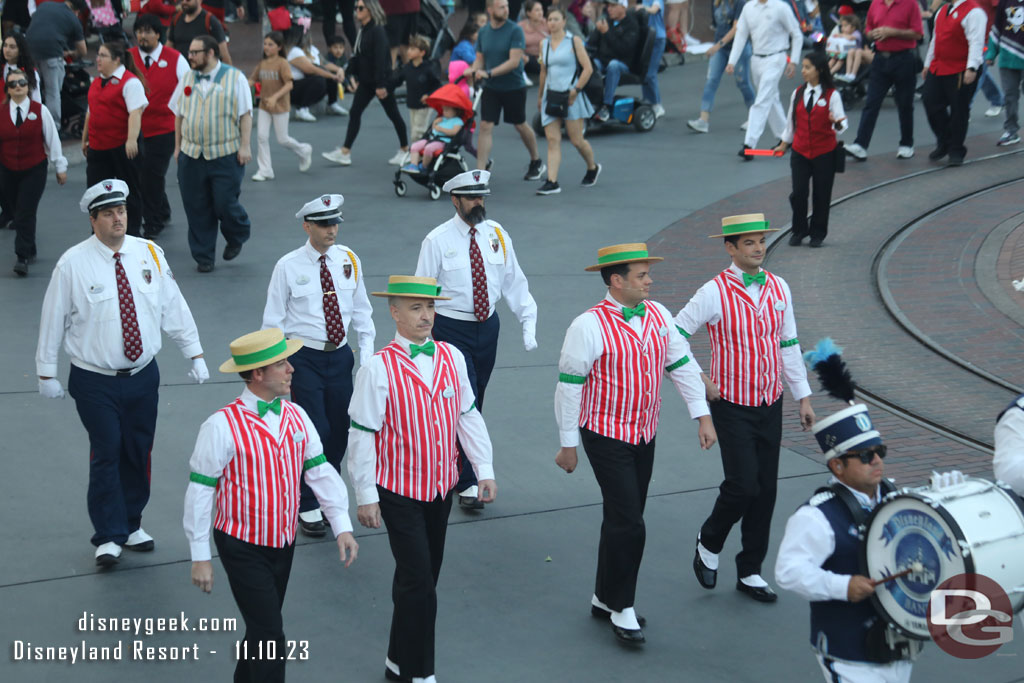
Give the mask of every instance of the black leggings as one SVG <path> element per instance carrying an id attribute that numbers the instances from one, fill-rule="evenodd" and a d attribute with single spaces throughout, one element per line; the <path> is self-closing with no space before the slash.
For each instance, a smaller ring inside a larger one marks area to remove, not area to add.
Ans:
<path id="1" fill-rule="evenodd" d="M 372 100 L 376 98 L 374 85 L 360 82 L 353 97 L 353 101 L 349 110 L 349 118 L 346 136 L 343 147 L 347 149 L 351 148 L 360 130 L 362 113 Z M 408 146 L 407 130 L 393 93 L 389 92 L 381 102 L 386 114 L 391 121 L 394 127 L 399 140 L 400 147 L 404 148 Z"/>
<path id="2" fill-rule="evenodd" d="M 290 100 L 292 107 L 301 108 L 312 106 L 321 100 L 325 96 L 327 87 L 330 87 L 325 78 L 317 75 L 305 75 L 304 77 L 293 81 L 293 88 L 290 93 Z M 336 83 L 332 80 L 331 84 Z"/>

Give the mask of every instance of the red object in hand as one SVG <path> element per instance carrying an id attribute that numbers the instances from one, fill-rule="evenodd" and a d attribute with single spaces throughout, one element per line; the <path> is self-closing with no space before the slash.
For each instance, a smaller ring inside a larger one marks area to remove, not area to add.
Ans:
<path id="1" fill-rule="evenodd" d="M 743 151 L 746 156 L 772 156 L 779 157 L 783 156 L 783 152 L 778 152 L 773 149 L 747 149 Z"/>
<path id="2" fill-rule="evenodd" d="M 254 83 L 254 88 L 256 96 L 260 96 L 261 92 L 261 83 L 262 82 L 258 81 Z"/>

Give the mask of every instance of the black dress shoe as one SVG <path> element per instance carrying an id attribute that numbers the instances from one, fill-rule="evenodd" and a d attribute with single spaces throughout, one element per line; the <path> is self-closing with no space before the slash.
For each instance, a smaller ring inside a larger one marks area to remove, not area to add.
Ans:
<path id="1" fill-rule="evenodd" d="M 17 259 L 17 260 L 13 268 L 14 273 L 21 277 L 27 276 L 28 272 L 28 261 L 25 259 Z"/>
<path id="2" fill-rule="evenodd" d="M 386 680 L 393 681 L 397 681 L 401 682 L 410 683 L 411 679 L 399 675 L 395 673 L 389 668 L 385 666 L 385 672 L 384 676 Z"/>
<path id="3" fill-rule="evenodd" d="M 214 269 L 214 263 L 199 263 L 197 266 L 197 271 L 200 273 L 211 273 Z"/>
<path id="4" fill-rule="evenodd" d="M 696 577 L 701 586 L 707 589 L 711 589 L 715 588 L 717 581 L 717 570 L 713 570 L 707 567 L 703 562 L 700 556 L 699 550 L 695 550 L 695 554 L 693 566 Z"/>
<path id="5" fill-rule="evenodd" d="M 810 240 L 809 245 L 812 248 L 820 248 L 823 243 L 823 238 L 814 237 Z"/>
<path id="6" fill-rule="evenodd" d="M 789 246 L 799 246 L 802 242 L 805 236 L 794 232 L 790 236 L 788 242 Z"/>
<path id="7" fill-rule="evenodd" d="M 938 147 L 929 154 L 929 159 L 934 161 L 941 159 L 948 154 L 948 150 L 943 147 Z"/>
<path id="8" fill-rule="evenodd" d="M 591 615 L 596 618 L 610 621 L 611 617 L 611 612 L 605 610 L 595 605 L 591 605 Z M 646 627 L 646 619 L 640 615 L 636 615 L 637 621 L 641 628 Z"/>
<path id="9" fill-rule="evenodd" d="M 119 562 L 119 557 L 109 554 L 101 554 L 95 558 L 96 565 L 102 568 L 108 568 L 117 565 Z"/>
<path id="10" fill-rule="evenodd" d="M 753 149 L 748 145 L 744 144 L 738 154 L 744 161 L 749 161 L 753 160 L 753 156 L 745 154 L 747 149 Z"/>
<path id="11" fill-rule="evenodd" d="M 964 157 L 953 156 L 951 155 L 948 161 L 948 166 L 962 166 L 964 162 Z"/>
<path id="12" fill-rule="evenodd" d="M 756 601 L 768 603 L 775 602 L 778 598 L 777 594 L 768 586 L 760 587 L 752 587 L 745 584 L 738 580 L 735 588 L 739 591 L 748 595 Z"/>
<path id="13" fill-rule="evenodd" d="M 642 629 L 626 629 L 618 626 L 613 623 L 612 628 L 614 634 L 619 641 L 631 645 L 637 645 L 645 643 L 645 638 Z"/>
<path id="14" fill-rule="evenodd" d="M 314 522 L 308 522 L 299 518 L 300 531 L 307 536 L 316 538 L 323 537 L 327 531 L 322 520 L 318 520 Z"/>
<path id="15" fill-rule="evenodd" d="M 468 510 L 481 510 L 485 508 L 485 504 L 476 497 L 458 495 L 459 507 Z"/>
<path id="16" fill-rule="evenodd" d="M 153 224 L 154 225 L 146 225 L 144 228 L 144 237 L 151 240 L 157 238 L 164 230 L 165 226 Z"/>
<path id="17" fill-rule="evenodd" d="M 232 260 L 237 257 L 240 253 L 242 249 L 242 244 L 236 245 L 226 245 L 222 255 L 223 260 L 228 261 Z"/>

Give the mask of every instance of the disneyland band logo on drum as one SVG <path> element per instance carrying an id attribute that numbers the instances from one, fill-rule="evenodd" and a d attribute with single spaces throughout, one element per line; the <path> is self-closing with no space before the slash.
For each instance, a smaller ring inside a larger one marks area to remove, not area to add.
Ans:
<path id="1" fill-rule="evenodd" d="M 1007 594 L 998 583 L 981 574 L 959 574 L 948 579 L 931 592 L 928 616 L 928 626 L 931 637 L 940 648 L 950 655 L 965 659 L 977 659 L 990 655 L 1002 645 L 1013 640 L 1013 619 L 1011 602 Z"/>

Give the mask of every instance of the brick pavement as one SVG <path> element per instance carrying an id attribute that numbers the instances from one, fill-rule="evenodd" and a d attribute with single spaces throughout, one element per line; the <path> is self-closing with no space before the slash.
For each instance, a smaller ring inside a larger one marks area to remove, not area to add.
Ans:
<path id="1" fill-rule="evenodd" d="M 1014 230 L 1007 237 L 997 260 L 996 269 L 996 278 L 1003 290 L 1015 301 L 1024 307 L 1024 292 L 1018 292 L 1013 286 L 1013 280 L 1024 280 L 1024 222 Z"/>

